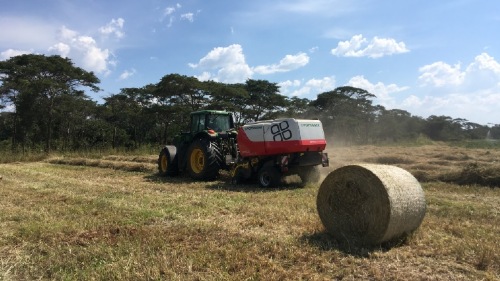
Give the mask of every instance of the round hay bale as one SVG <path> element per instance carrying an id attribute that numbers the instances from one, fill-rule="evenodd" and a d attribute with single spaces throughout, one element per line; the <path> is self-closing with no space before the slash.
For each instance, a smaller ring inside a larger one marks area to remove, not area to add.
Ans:
<path id="1" fill-rule="evenodd" d="M 358 164 L 345 166 L 337 169 L 330 173 L 321 184 L 317 197 L 317 207 L 320 219 L 329 233 L 341 242 L 359 245 L 376 245 L 409 234 L 419 227 L 424 217 L 426 210 L 426 203 L 423 191 L 418 181 L 410 173 L 403 169 L 395 166 L 372 164 Z"/>

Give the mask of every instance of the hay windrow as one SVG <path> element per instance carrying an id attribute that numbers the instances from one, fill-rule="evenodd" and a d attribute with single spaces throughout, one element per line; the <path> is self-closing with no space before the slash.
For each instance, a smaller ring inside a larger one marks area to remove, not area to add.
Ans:
<path id="1" fill-rule="evenodd" d="M 112 161 L 129 162 L 148 163 L 152 164 L 156 164 L 158 160 L 158 156 L 129 156 L 111 155 L 107 155 L 109 156 L 105 156 L 101 159 L 106 160 Z"/>
<path id="2" fill-rule="evenodd" d="M 417 180 L 406 170 L 394 166 L 370 164 L 347 165 L 334 171 L 327 176 L 321 185 L 317 197 L 317 207 L 320 218 L 328 232 L 334 236 L 337 240 L 351 244 L 368 245 L 376 245 L 411 233 L 421 224 L 426 210 L 426 204 L 423 191 Z"/>
<path id="3" fill-rule="evenodd" d="M 411 164 L 415 162 L 405 157 L 393 156 L 379 156 L 377 157 L 366 158 L 365 161 L 371 163 L 383 164 L 387 165 L 404 164 Z"/>
<path id="4" fill-rule="evenodd" d="M 500 164 L 491 165 L 483 164 L 475 162 L 473 163 L 469 163 L 460 169 L 456 169 L 453 171 L 444 174 L 439 177 L 440 181 L 454 183 L 461 185 L 471 185 L 476 184 L 484 186 L 495 187 L 500 187 Z"/>
<path id="5" fill-rule="evenodd" d="M 97 159 L 79 158 L 53 158 L 46 161 L 52 164 L 57 164 L 79 166 L 84 166 L 106 168 L 128 171 L 133 172 L 156 172 L 156 165 L 147 163 L 137 162 L 117 161 L 101 160 Z"/>

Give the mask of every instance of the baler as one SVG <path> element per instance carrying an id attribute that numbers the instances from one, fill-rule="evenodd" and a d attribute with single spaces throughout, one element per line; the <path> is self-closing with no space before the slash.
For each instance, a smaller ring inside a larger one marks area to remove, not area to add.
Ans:
<path id="1" fill-rule="evenodd" d="M 304 184 L 310 182 L 318 182 L 320 175 L 318 165 L 329 166 L 327 153 L 323 152 L 327 146 L 321 121 L 317 120 L 308 120 L 288 118 L 249 123 L 239 128 L 237 138 L 237 143 L 239 151 L 237 160 L 232 171 L 233 181 L 238 182 L 256 176 L 261 186 L 266 187 L 274 186 L 279 183 L 283 175 L 292 174 L 298 174 Z"/>
<path id="2" fill-rule="evenodd" d="M 222 169 L 231 171 L 232 181 L 238 183 L 248 179 L 257 179 L 262 187 L 269 187 L 277 185 L 281 180 L 283 176 L 295 174 L 299 176 L 304 184 L 318 181 L 320 176 L 318 165 L 328 166 L 328 156 L 325 152 L 326 142 L 321 122 L 317 120 L 308 120 L 289 118 L 252 122 L 235 129 L 231 113 L 223 111 L 205 110 L 191 113 L 190 131 L 184 132 L 174 138 L 174 145 L 167 145 L 161 150 L 158 160 L 159 174 L 165 176 L 174 176 L 184 171 L 188 172 L 194 180 L 214 180 Z"/>

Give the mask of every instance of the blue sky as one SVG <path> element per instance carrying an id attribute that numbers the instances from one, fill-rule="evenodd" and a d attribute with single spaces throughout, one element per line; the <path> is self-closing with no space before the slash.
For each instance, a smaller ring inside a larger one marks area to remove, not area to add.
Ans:
<path id="1" fill-rule="evenodd" d="M 228 83 L 243 82 L 247 79 L 264 79 L 280 85 L 281 94 L 314 100 L 318 94 L 345 85 L 366 89 L 378 97 L 373 101 L 390 109 L 397 108 L 425 118 L 431 115 L 445 115 L 485 125 L 500 124 L 500 0 L 451 0 L 429 1 L 405 0 L 254 0 L 250 1 L 206 0 L 167 1 L 163 0 L 122 1 L 82 0 L 0 0 L 0 61 L 23 53 L 56 54 L 71 58 L 75 65 L 94 72 L 101 80 L 101 93 L 88 93 L 95 101 L 102 102 L 102 98 L 119 92 L 121 88 L 139 87 L 158 82 L 164 75 L 175 73 Z"/>

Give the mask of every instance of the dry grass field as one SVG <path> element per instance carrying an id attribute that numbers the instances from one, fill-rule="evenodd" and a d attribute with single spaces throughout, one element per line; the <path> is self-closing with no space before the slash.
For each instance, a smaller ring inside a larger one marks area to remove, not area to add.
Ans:
<path id="1" fill-rule="evenodd" d="M 226 174 L 215 182 L 193 182 L 188 177 L 162 178 L 156 175 L 156 156 L 108 156 L 97 159 L 74 157 L 54 157 L 45 161 L 0 163 L 0 280 L 341 280 L 500 280 L 500 150 L 468 149 L 436 144 L 425 146 L 403 147 L 373 146 L 329 148 L 331 167 L 325 169 L 325 175 L 335 168 L 345 164 L 364 162 L 395 165 L 407 169 L 421 182 L 427 201 L 427 213 L 420 228 L 404 241 L 367 249 L 339 245 L 325 230 L 318 217 L 315 204 L 319 184 L 300 188 L 292 183 L 267 190 L 251 184 L 232 186 Z"/>

